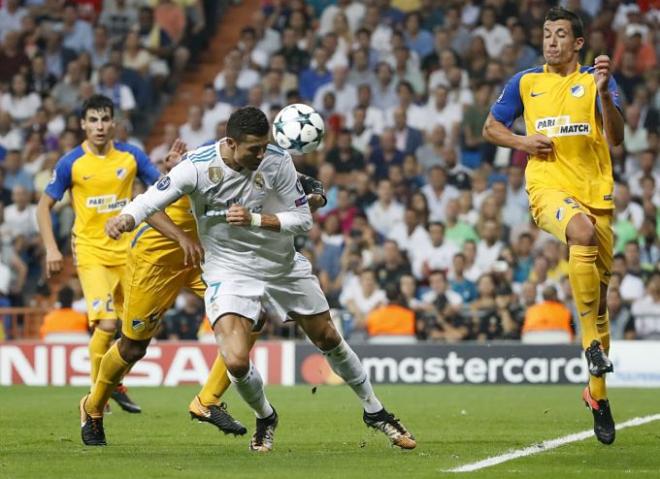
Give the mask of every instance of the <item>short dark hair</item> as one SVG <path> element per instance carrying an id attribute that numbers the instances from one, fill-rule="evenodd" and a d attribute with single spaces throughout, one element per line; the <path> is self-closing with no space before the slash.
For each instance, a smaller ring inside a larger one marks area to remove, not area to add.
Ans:
<path id="1" fill-rule="evenodd" d="M 58 300 L 62 308 L 71 308 L 72 304 L 73 304 L 74 292 L 69 286 L 65 286 L 60 289 L 58 296 Z"/>
<path id="2" fill-rule="evenodd" d="M 584 37 L 584 27 L 582 21 L 579 16 L 572 12 L 563 8 L 559 7 L 552 7 L 547 13 L 545 17 L 544 21 L 568 20 L 571 25 L 573 36 L 576 38 Z"/>
<path id="3" fill-rule="evenodd" d="M 258 108 L 250 106 L 240 108 L 232 113 L 227 123 L 227 136 L 237 141 L 243 141 L 247 135 L 262 136 L 268 134 L 269 128 L 268 120 L 265 114 Z"/>
<path id="4" fill-rule="evenodd" d="M 88 110 L 104 110 L 109 109 L 112 117 L 114 117 L 114 105 L 112 100 L 106 96 L 98 94 L 94 94 L 83 103 L 81 113 L 81 118 L 85 118 Z"/>

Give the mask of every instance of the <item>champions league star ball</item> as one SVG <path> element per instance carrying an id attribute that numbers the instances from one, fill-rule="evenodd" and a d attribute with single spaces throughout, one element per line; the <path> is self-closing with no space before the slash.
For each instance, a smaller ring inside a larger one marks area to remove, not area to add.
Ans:
<path id="1" fill-rule="evenodd" d="M 279 146 L 287 150 L 292 150 L 303 154 L 312 152 L 317 149 L 324 136 L 325 130 L 324 121 L 320 114 L 311 107 L 304 104 L 293 104 L 285 107 L 278 113 L 274 120 L 272 128 L 273 137 Z"/>

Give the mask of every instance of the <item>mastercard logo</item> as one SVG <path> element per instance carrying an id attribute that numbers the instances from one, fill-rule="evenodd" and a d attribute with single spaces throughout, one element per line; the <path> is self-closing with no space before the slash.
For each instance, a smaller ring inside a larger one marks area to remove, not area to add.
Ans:
<path id="1" fill-rule="evenodd" d="M 301 373 L 303 380 L 309 384 L 320 385 L 335 385 L 342 384 L 343 380 L 333 372 L 328 363 L 323 355 L 316 353 L 305 358 L 301 366 Z"/>

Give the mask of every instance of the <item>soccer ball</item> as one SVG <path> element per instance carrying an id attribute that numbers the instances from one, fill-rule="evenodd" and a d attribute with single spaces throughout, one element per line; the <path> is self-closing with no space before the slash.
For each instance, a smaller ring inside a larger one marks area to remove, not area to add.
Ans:
<path id="1" fill-rule="evenodd" d="M 273 123 L 272 130 L 273 137 L 279 146 L 287 150 L 293 150 L 300 153 L 309 153 L 317 149 L 323 138 L 325 131 L 324 121 L 320 114 L 311 107 L 304 104 L 293 104 L 287 106 L 280 111 L 275 118 Z"/>

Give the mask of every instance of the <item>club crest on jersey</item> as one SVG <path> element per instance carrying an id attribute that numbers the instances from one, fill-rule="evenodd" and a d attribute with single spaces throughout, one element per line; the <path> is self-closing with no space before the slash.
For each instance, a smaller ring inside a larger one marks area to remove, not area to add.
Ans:
<path id="1" fill-rule="evenodd" d="M 260 172 L 255 173 L 254 181 L 255 187 L 260 190 L 263 190 L 265 184 L 263 176 Z"/>
<path id="2" fill-rule="evenodd" d="M 141 320 L 137 319 L 133 319 L 131 322 L 131 326 L 134 331 L 138 331 L 146 329 L 145 328 L 145 322 Z"/>
<path id="3" fill-rule="evenodd" d="M 116 171 L 116 175 L 119 179 L 123 179 L 126 176 L 127 172 L 126 168 L 118 168 Z"/>
<path id="4" fill-rule="evenodd" d="M 573 85 L 570 90 L 572 95 L 573 96 L 577 98 L 581 97 L 585 94 L 585 90 L 583 85 L 577 84 L 578 85 Z"/>
<path id="5" fill-rule="evenodd" d="M 171 182 L 169 176 L 164 176 L 157 182 L 156 187 L 158 190 L 163 191 L 167 189 L 170 186 Z"/>
<path id="6" fill-rule="evenodd" d="M 210 181 L 215 184 L 219 184 L 223 180 L 224 176 L 224 172 L 221 167 L 209 167 L 208 172 L 208 176 Z"/>
<path id="7" fill-rule="evenodd" d="M 557 220 L 557 221 L 561 221 L 564 217 L 565 213 L 565 211 L 563 207 L 561 207 L 557 209 L 555 216 Z"/>

